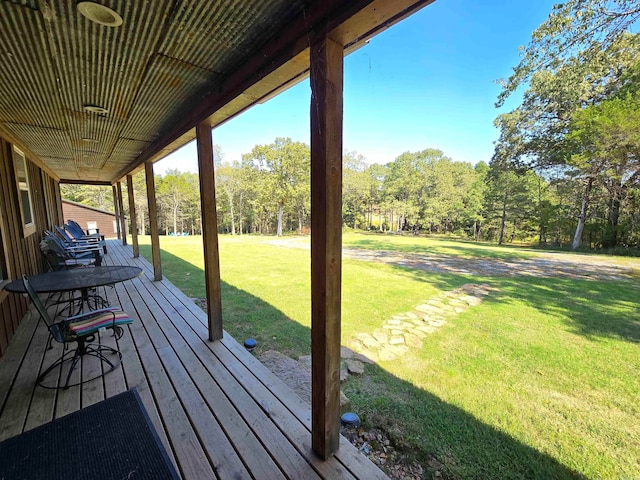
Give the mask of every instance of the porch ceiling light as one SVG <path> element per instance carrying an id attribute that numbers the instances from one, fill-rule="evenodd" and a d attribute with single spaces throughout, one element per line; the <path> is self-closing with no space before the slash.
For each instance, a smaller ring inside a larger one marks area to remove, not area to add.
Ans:
<path id="1" fill-rule="evenodd" d="M 77 4 L 78 11 L 89 20 L 98 24 L 110 27 L 117 27 L 122 25 L 123 21 L 122 17 L 117 12 L 106 6 L 90 1 L 82 1 Z"/>
<path id="2" fill-rule="evenodd" d="M 108 114 L 109 111 L 105 108 L 97 105 L 92 105 L 88 104 L 83 107 L 86 112 L 92 113 L 100 115 L 104 115 Z"/>

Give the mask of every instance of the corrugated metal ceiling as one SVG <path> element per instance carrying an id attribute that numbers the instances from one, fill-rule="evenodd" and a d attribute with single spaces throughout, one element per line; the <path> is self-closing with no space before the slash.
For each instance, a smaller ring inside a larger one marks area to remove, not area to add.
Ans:
<path id="1" fill-rule="evenodd" d="M 100 2 L 119 13 L 124 22 L 120 27 L 112 28 L 93 23 L 78 12 L 75 1 L 0 1 L 0 122 L 8 134 L 16 138 L 42 159 L 59 178 L 92 181 L 113 181 L 115 175 L 168 129 L 183 110 L 191 108 L 203 95 L 215 89 L 220 78 L 227 75 L 288 22 L 300 14 L 302 3 L 285 0 L 213 1 L 183 1 L 165 0 L 143 1 L 115 0 Z M 98 105 L 109 111 L 103 116 L 85 112 L 84 105 Z"/>
<path id="2" fill-rule="evenodd" d="M 194 123 L 206 120 L 217 124 L 303 76 L 308 68 L 308 43 L 315 28 L 333 30 L 348 49 L 434 0 L 229 0 L 98 0 L 122 16 L 123 24 L 113 28 L 94 23 L 79 13 L 76 1 L 66 0 L 0 0 L 0 133 L 25 148 L 45 164 L 47 169 L 63 181 L 114 182 L 144 161 L 156 159 L 192 139 Z M 103 115 L 86 112 L 86 105 L 104 107 L 109 112 Z"/>

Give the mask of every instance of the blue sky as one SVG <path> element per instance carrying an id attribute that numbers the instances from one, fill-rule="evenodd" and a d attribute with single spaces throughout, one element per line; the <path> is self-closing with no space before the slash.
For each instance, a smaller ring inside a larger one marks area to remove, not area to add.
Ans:
<path id="1" fill-rule="evenodd" d="M 344 119 L 344 149 L 361 153 L 369 164 L 392 162 L 401 152 L 437 148 L 454 160 L 475 163 L 490 160 L 498 133 L 492 122 L 499 113 L 513 109 L 521 99 L 517 94 L 499 111 L 493 107 L 500 88 L 494 81 L 508 76 L 519 59 L 518 46 L 527 44 L 534 29 L 547 18 L 556 0 L 488 0 L 480 2 L 465 0 L 439 0 L 375 37 L 365 46 L 345 58 Z M 213 142 L 221 147 L 224 162 L 238 160 L 256 145 L 272 143 L 276 137 L 289 137 L 309 144 L 309 117 L 310 85 L 306 80 L 264 104 L 256 106 L 214 130 Z M 191 143 L 155 165 L 156 174 L 171 168 L 197 172 L 195 143 Z"/>

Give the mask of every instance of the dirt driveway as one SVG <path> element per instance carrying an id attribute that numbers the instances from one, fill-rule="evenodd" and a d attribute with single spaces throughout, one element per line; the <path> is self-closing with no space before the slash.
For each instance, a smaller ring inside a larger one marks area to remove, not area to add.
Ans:
<path id="1" fill-rule="evenodd" d="M 534 252 L 530 258 L 522 259 L 473 258 L 443 254 L 423 254 L 350 248 L 343 248 L 343 257 L 366 261 L 374 261 L 429 271 L 454 274 L 488 276 L 510 276 L 563 277 L 579 279 L 618 280 L 629 279 L 639 274 L 632 266 L 616 264 L 615 259 L 590 255 L 580 255 L 551 252 Z M 271 240 L 269 244 L 284 247 L 309 249 L 309 243 L 294 238 Z"/>

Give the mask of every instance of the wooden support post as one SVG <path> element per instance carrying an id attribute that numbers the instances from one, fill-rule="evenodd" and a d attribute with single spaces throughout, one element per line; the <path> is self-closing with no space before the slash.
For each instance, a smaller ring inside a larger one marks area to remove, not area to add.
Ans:
<path id="1" fill-rule="evenodd" d="M 61 225 L 66 222 L 64 222 L 64 217 L 62 207 L 62 200 L 59 182 L 55 181 L 54 185 L 55 191 L 55 196 L 57 215 L 58 216 L 57 221 L 54 222 L 55 225 Z"/>
<path id="2" fill-rule="evenodd" d="M 117 193 L 117 188 L 115 184 L 112 187 L 113 199 L 115 216 L 116 218 L 116 228 L 117 238 L 121 240 L 121 225 L 120 218 L 119 205 Z"/>
<path id="3" fill-rule="evenodd" d="M 311 100 L 311 272 L 312 320 L 311 339 L 312 361 L 312 447 L 315 453 L 323 459 L 329 458 L 339 447 L 340 350 L 341 332 L 341 251 L 342 229 L 342 136 L 343 114 L 343 46 L 329 38 L 321 38 L 311 46 L 310 80 L 312 93 Z"/>
<path id="4" fill-rule="evenodd" d="M 137 224 L 137 219 L 135 205 L 135 201 L 132 175 L 126 175 L 127 183 L 128 198 L 130 214 L 131 229 L 132 241 L 133 257 L 138 259 L 139 255 L 138 233 Z"/>
<path id="5" fill-rule="evenodd" d="M 196 126 L 196 132 L 201 202 L 201 209 L 204 257 L 208 317 L 209 337 L 210 341 L 221 339 L 223 335 L 221 299 L 220 274 L 218 241 L 214 162 L 210 124 L 203 123 Z"/>
<path id="6" fill-rule="evenodd" d="M 155 183 L 152 163 L 147 162 L 145 165 L 145 170 L 146 184 L 148 204 L 151 240 L 152 252 L 152 261 L 154 269 L 154 281 L 158 281 L 162 280 L 162 271 L 160 251 L 156 202 L 155 189 Z"/>
<path id="7" fill-rule="evenodd" d="M 120 215 L 120 230 L 122 234 L 122 245 L 127 245 L 127 232 L 126 219 L 124 210 L 122 190 L 121 183 L 119 180 L 116 185 L 117 187 L 118 208 Z"/>

